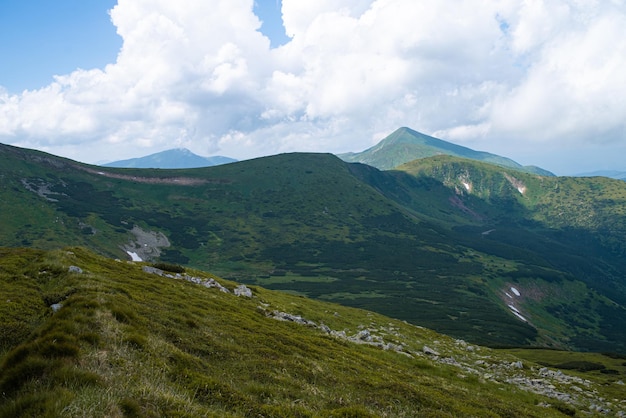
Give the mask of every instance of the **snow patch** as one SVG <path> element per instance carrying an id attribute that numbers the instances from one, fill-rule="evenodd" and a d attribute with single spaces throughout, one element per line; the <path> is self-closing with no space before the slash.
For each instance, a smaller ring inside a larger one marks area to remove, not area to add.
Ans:
<path id="1" fill-rule="evenodd" d="M 525 186 L 521 186 L 517 188 L 518 192 L 523 195 L 524 195 L 526 191 L 526 187 Z"/>
<path id="2" fill-rule="evenodd" d="M 514 306 L 510 304 L 509 303 L 508 307 L 515 312 L 519 313 L 519 310 Z"/>
<path id="3" fill-rule="evenodd" d="M 462 182 L 463 186 L 465 187 L 467 191 L 471 191 L 471 186 L 470 184 L 466 182 Z"/>
<path id="4" fill-rule="evenodd" d="M 517 296 L 518 297 L 522 296 L 521 295 L 519 291 L 514 287 L 510 287 L 511 292 Z"/>
<path id="5" fill-rule="evenodd" d="M 513 297 L 507 292 L 505 292 L 505 294 L 507 297 L 512 299 Z"/>
<path id="6" fill-rule="evenodd" d="M 522 315 L 517 312 L 512 310 L 511 312 L 515 315 L 520 319 L 525 322 L 528 322 Z"/>
<path id="7" fill-rule="evenodd" d="M 140 262 L 143 261 L 136 252 L 126 251 L 129 256 L 130 256 L 132 261 L 136 262 Z"/>

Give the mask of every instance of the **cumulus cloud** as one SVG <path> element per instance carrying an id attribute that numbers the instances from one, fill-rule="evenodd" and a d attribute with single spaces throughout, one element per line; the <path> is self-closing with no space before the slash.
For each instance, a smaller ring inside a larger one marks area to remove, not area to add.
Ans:
<path id="1" fill-rule="evenodd" d="M 0 141 L 53 150 L 62 148 L 70 157 L 91 162 L 133 156 L 174 146 L 186 146 L 200 153 L 219 153 L 241 159 L 287 151 L 356 151 L 366 148 L 400 126 L 407 126 L 470 146 L 516 157 L 516 151 L 588 143 L 619 144 L 626 142 L 626 6 L 623 1 L 539 0 L 443 0 L 435 2 L 408 0 L 282 0 L 282 15 L 289 42 L 275 50 L 260 32 L 261 23 L 253 12 L 253 0 L 119 0 L 110 17 L 124 43 L 115 62 L 102 69 L 80 70 L 56 78 L 53 84 L 14 96 L 0 89 Z"/>

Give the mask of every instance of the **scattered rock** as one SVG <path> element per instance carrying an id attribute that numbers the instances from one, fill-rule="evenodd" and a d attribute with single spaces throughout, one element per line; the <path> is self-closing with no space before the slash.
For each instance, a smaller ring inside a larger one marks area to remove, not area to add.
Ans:
<path id="1" fill-rule="evenodd" d="M 511 367 L 518 369 L 523 369 L 524 367 L 522 361 L 519 361 L 511 363 Z"/>
<path id="2" fill-rule="evenodd" d="M 242 296 L 250 298 L 253 296 L 251 289 L 250 289 L 246 286 L 242 284 L 243 285 L 240 285 L 234 289 L 234 294 L 237 296 Z"/>
<path id="3" fill-rule="evenodd" d="M 142 269 L 145 273 L 154 274 L 161 276 L 165 275 L 164 274 L 164 271 L 160 269 L 154 267 L 148 266 L 143 266 Z"/>
<path id="4" fill-rule="evenodd" d="M 288 313 L 277 311 L 272 311 L 271 316 L 275 319 L 290 322 L 294 322 L 301 325 L 305 325 L 310 326 L 317 327 L 317 324 L 315 322 L 307 320 L 298 315 L 293 315 Z"/>
<path id="5" fill-rule="evenodd" d="M 424 354 L 426 354 L 432 356 L 440 356 L 440 353 L 433 349 L 427 346 L 423 346 L 422 350 Z"/>
<path id="6" fill-rule="evenodd" d="M 68 272 L 73 273 L 82 274 L 83 272 L 83 271 L 80 267 L 74 266 L 70 266 L 68 270 Z"/>
<path id="7" fill-rule="evenodd" d="M 372 338 L 369 330 L 365 329 L 366 330 L 359 331 L 359 332 L 356 336 L 357 339 L 363 341 L 369 342 L 372 341 Z"/>

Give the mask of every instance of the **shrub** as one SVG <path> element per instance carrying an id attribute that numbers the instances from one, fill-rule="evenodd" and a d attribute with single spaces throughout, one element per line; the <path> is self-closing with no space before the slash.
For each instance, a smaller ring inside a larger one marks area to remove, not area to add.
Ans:
<path id="1" fill-rule="evenodd" d="M 603 364 L 586 361 L 571 361 L 559 364 L 554 366 L 555 368 L 569 370 L 575 370 L 585 372 L 597 370 L 602 370 L 606 368 Z"/>
<path id="2" fill-rule="evenodd" d="M 152 264 L 152 266 L 161 270 L 170 272 L 175 273 L 184 273 L 185 269 L 181 265 L 169 263 L 161 262 L 156 263 Z"/>

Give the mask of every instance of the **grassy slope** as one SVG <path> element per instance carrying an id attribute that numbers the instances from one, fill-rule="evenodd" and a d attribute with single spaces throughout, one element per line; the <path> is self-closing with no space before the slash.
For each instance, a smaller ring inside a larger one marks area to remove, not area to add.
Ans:
<path id="1" fill-rule="evenodd" d="M 455 191 L 466 206 L 485 219 L 482 229 L 469 226 L 456 227 L 459 232 L 476 233 L 486 230 L 492 231 L 472 248 L 510 260 L 520 260 L 519 249 L 524 249 L 530 262 L 509 270 L 500 271 L 498 276 L 527 289 L 530 294 L 523 302 L 529 315 L 542 318 L 543 323 L 534 323 L 554 336 L 560 334 L 577 346 L 586 346 L 596 350 L 611 349 L 590 335 L 594 330 L 613 339 L 623 340 L 625 336 L 616 336 L 622 328 L 613 317 L 623 317 L 626 304 L 626 281 L 624 277 L 626 248 L 624 238 L 626 231 L 624 212 L 626 208 L 626 183 L 605 178 L 544 177 L 512 171 L 490 165 L 447 156 L 440 156 L 411 162 L 397 168 L 403 173 L 407 173 L 416 178 L 436 179 Z"/>
<path id="2" fill-rule="evenodd" d="M 0 416 L 208 416 L 327 417 L 380 416 L 563 416 L 589 409 L 594 403 L 616 411 L 620 406 L 612 391 L 616 381 L 591 376 L 587 395 L 579 395 L 567 385 L 557 388 L 573 395 L 569 403 L 527 392 L 504 382 L 511 377 L 509 364 L 518 360 L 508 354 L 466 345 L 434 332 L 371 313 L 253 287 L 253 298 L 239 297 L 180 280 L 144 273 L 140 265 L 103 258 L 80 248 L 47 252 L 28 249 L 0 249 L 0 288 L 7 301 L 0 306 L 0 379 Z M 390 342 L 401 344 L 404 354 L 346 341 L 315 328 L 276 320 L 266 316 L 272 309 L 298 315 L 352 335 L 365 327 Z M 538 367 L 527 361 L 524 368 L 514 372 L 517 377 L 535 378 Z M 425 344 L 441 352 L 441 361 L 421 353 Z M 445 365 L 443 359 L 454 358 L 465 365 Z M 64 306 L 54 314 L 48 304 L 61 302 Z M 187 271 L 197 277 L 215 278 L 203 272 Z M 82 273 L 67 272 L 71 265 L 81 267 Z M 236 284 L 218 279 L 231 291 Z M 493 377 L 500 368 L 505 375 Z"/>

